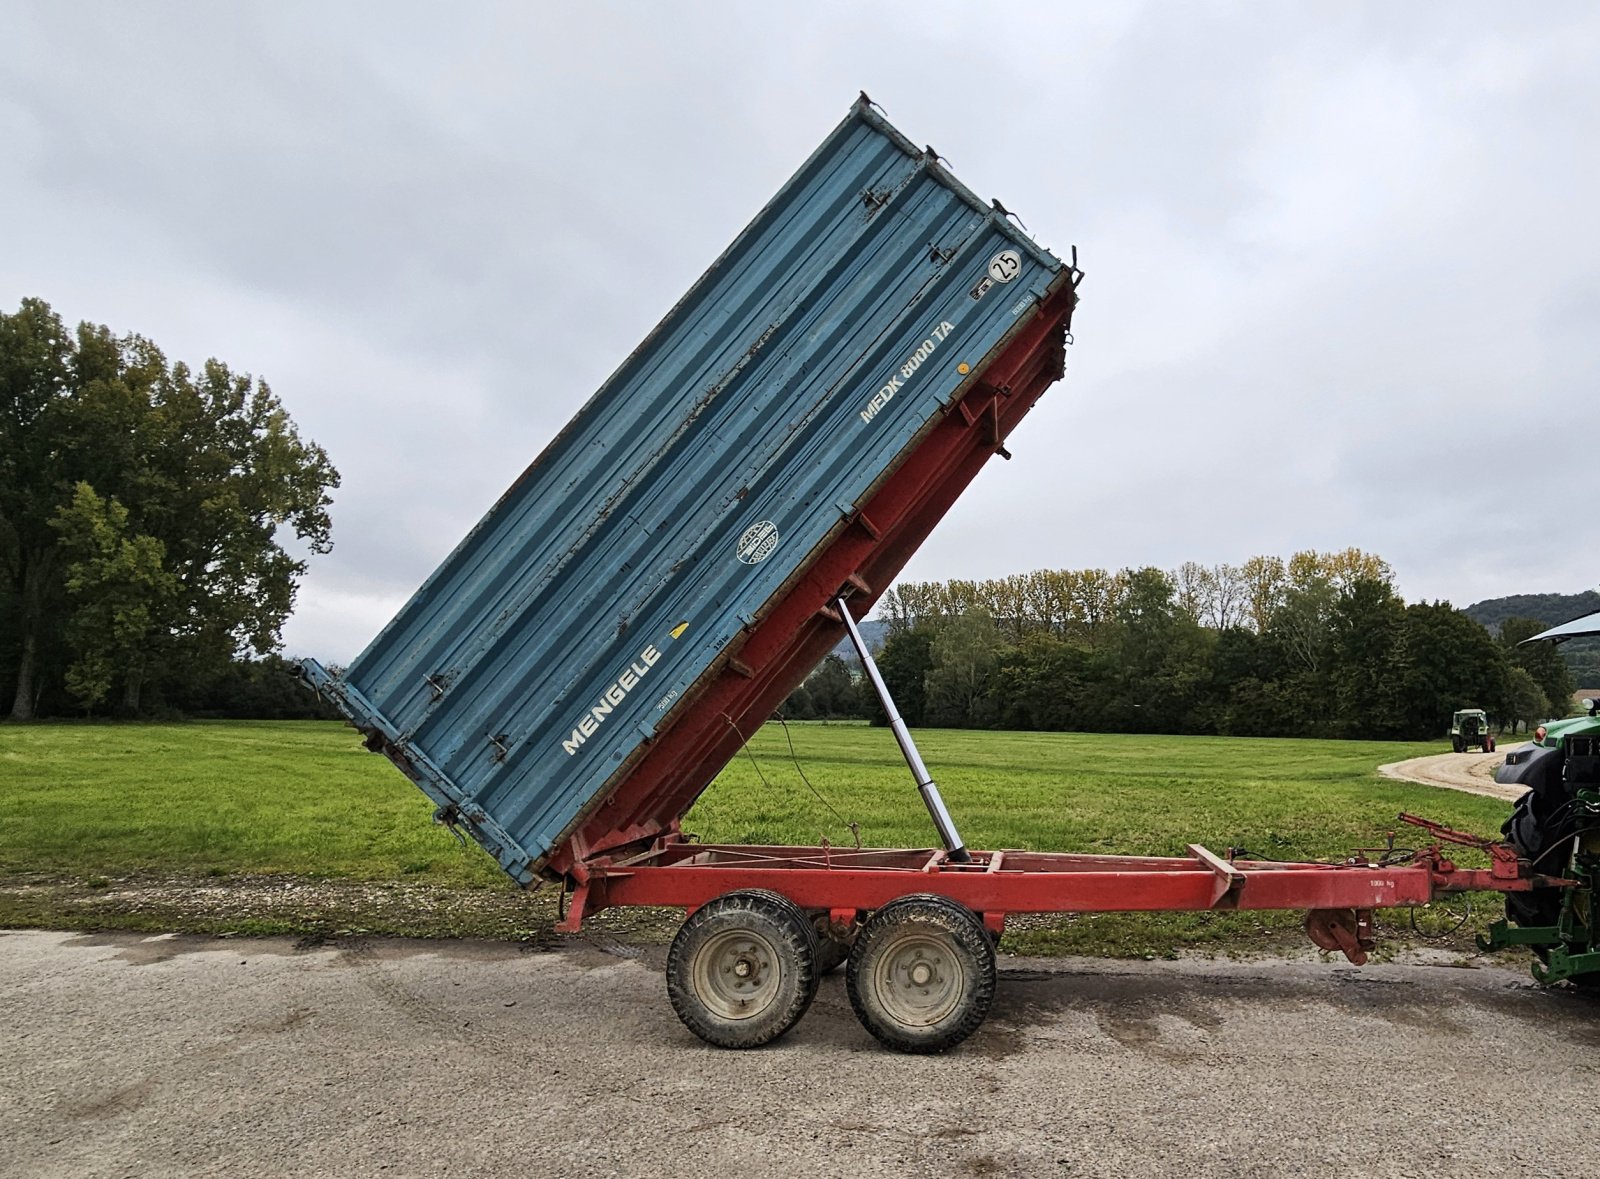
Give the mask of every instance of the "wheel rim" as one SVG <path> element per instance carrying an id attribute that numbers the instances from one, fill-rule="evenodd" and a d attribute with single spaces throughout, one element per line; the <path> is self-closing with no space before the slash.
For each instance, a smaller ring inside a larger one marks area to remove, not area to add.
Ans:
<path id="1" fill-rule="evenodd" d="M 702 1003 L 716 1016 L 729 1021 L 756 1018 L 778 998 L 780 980 L 779 955 L 773 943 L 761 934 L 747 930 L 728 930 L 710 938 L 695 957 L 692 972 L 695 989 Z"/>
<path id="2" fill-rule="evenodd" d="M 958 1008 L 963 989 L 963 966 L 945 939 L 920 931 L 908 931 L 886 948 L 874 965 L 872 981 L 878 1000 L 887 1015 L 903 1026 L 917 1028 L 935 1026 Z"/>

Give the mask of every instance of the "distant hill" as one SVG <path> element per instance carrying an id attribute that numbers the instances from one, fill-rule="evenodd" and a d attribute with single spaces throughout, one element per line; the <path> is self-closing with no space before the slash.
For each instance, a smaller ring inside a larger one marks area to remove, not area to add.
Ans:
<path id="1" fill-rule="evenodd" d="M 1575 594 L 1521 594 L 1485 600 L 1466 607 L 1463 612 L 1497 635 L 1502 622 L 1511 617 L 1533 618 L 1552 626 L 1589 613 L 1600 611 L 1600 591 L 1589 590 Z"/>
<path id="2" fill-rule="evenodd" d="M 1553 626 L 1583 615 L 1600 611 L 1600 592 L 1591 590 L 1573 594 L 1521 594 L 1486 600 L 1466 607 L 1464 612 L 1497 635 L 1503 621 L 1515 617 L 1532 618 Z M 1564 642 L 1560 649 L 1576 683 L 1582 685 L 1600 683 L 1600 639 L 1583 639 Z"/>
<path id="3" fill-rule="evenodd" d="M 876 656 L 882 649 L 886 641 L 889 627 L 888 621 L 870 619 L 861 621 L 857 624 L 871 652 Z M 834 653 L 850 662 L 856 662 L 854 648 L 847 635 L 834 649 Z"/>

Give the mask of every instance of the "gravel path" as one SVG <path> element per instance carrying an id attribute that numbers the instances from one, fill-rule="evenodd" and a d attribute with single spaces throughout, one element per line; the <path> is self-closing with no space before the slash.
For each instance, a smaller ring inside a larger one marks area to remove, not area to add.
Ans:
<path id="1" fill-rule="evenodd" d="M 1515 785 L 1500 785 L 1493 780 L 1493 772 L 1504 763 L 1504 753 L 1486 754 L 1468 751 L 1464 753 L 1445 753 L 1379 766 L 1379 773 L 1387 777 L 1513 801 L 1525 793 L 1526 787 Z"/>

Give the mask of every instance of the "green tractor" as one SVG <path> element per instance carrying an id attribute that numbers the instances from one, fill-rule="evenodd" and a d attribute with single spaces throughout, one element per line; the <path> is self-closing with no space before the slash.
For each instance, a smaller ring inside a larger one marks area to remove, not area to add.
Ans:
<path id="1" fill-rule="evenodd" d="M 1538 959 L 1533 974 L 1542 982 L 1570 980 L 1577 985 L 1600 988 L 1600 917 L 1594 901 L 1600 890 L 1600 701 L 1589 699 L 1582 715 L 1540 726 L 1530 744 L 1507 753 L 1505 764 L 1495 771 L 1496 782 L 1528 786 L 1501 830 L 1535 874 L 1576 882 L 1574 887 L 1548 887 L 1506 894 L 1506 920 L 1495 922 L 1482 944 L 1486 950 L 1521 944 L 1532 948 Z M 1550 630 L 1527 641 L 1600 634 L 1600 613 Z"/>
<path id="2" fill-rule="evenodd" d="M 1495 751 L 1495 739 L 1489 730 L 1487 714 L 1481 709 L 1465 709 L 1454 712 L 1450 733 L 1453 752 L 1459 753 L 1475 748 L 1482 752 L 1491 753 Z"/>

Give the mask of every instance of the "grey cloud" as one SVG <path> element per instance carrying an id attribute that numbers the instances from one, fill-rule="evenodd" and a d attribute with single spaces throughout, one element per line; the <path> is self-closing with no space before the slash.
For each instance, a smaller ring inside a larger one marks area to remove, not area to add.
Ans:
<path id="1" fill-rule="evenodd" d="M 863 86 L 913 138 L 934 144 L 979 193 L 1002 196 L 1047 246 L 1078 245 L 1087 274 L 1069 373 L 1012 440 L 1016 461 L 988 469 L 909 568 L 910 577 L 984 576 L 1037 567 L 1239 560 L 1255 552 L 1359 544 L 1392 561 L 1408 594 L 1464 601 L 1505 592 L 1583 589 L 1597 579 L 1583 545 L 1535 542 L 1546 516 L 1568 527 L 1589 466 L 1579 430 L 1562 428 L 1595 387 L 1600 240 L 1590 229 L 1600 170 L 1587 147 L 1600 139 L 1600 18 L 1589 5 L 1017 5 L 838 4 L 797 9 L 748 5 L 9 5 L 0 11 L 0 130 L 11 150 L 0 193 L 14 235 L 0 255 L 0 300 L 42 294 L 66 314 L 143 332 L 188 360 L 215 354 L 269 378 L 306 433 L 326 445 L 346 477 L 336 505 L 336 552 L 314 562 L 288 642 L 339 660 L 354 653 L 812 149 Z"/>

